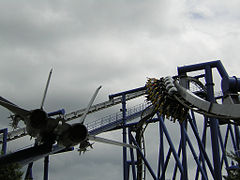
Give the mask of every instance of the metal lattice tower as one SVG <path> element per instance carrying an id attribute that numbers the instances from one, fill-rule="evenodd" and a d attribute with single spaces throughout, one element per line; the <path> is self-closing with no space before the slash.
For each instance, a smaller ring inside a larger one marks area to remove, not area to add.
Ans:
<path id="1" fill-rule="evenodd" d="M 240 90 L 238 85 L 239 81 L 236 77 L 230 78 L 219 60 L 211 62 L 181 67 L 178 68 L 178 75 L 174 78 L 179 78 L 179 83 L 186 88 L 190 88 L 190 83 L 196 86 L 196 82 L 202 82 L 203 86 L 198 87 L 200 92 L 195 92 L 196 96 L 194 100 L 185 90 L 177 95 L 176 98 L 184 108 L 190 108 L 184 119 L 178 117 L 176 123 L 169 122 L 171 114 L 167 114 L 167 108 L 171 106 L 169 104 L 160 115 L 159 111 L 155 111 L 156 115 L 145 123 L 155 122 L 159 122 L 159 154 L 157 160 L 158 165 L 155 172 L 139 149 L 138 155 L 143 159 L 144 163 L 151 175 L 153 179 L 193 179 L 193 174 L 196 179 L 214 179 L 221 180 L 223 175 L 223 170 L 227 176 L 227 172 L 224 170 L 231 168 L 231 161 L 226 154 L 231 151 L 239 153 L 239 117 L 238 113 L 233 122 L 230 118 L 238 111 L 239 106 L 234 104 L 239 104 L 238 91 Z M 213 69 L 216 69 L 222 81 L 223 96 L 217 98 L 214 94 Z M 131 162 L 133 179 L 140 179 L 144 177 L 134 175 L 135 169 L 134 161 L 131 154 Z M 129 142 L 137 145 L 136 140 L 132 134 L 132 127 L 129 127 Z M 202 71 L 202 74 L 198 74 L 193 77 L 188 77 L 188 73 L 197 71 L 196 72 Z M 178 123 L 178 131 L 171 131 L 171 126 L 177 126 Z M 216 103 L 220 98 L 224 105 L 220 105 Z M 203 98 L 205 99 L 198 102 L 198 98 Z M 124 175 L 124 179 L 128 179 L 128 175 Z M 221 106 L 223 111 L 217 110 Z M 231 109 L 231 107 L 236 107 L 236 109 Z"/>

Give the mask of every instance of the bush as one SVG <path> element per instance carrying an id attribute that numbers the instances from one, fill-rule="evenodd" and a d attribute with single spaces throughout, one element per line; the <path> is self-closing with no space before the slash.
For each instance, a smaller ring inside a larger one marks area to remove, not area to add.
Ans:
<path id="1" fill-rule="evenodd" d="M 239 168 L 240 162 L 240 158 L 236 153 L 235 155 L 232 151 L 231 153 L 226 154 L 234 161 L 237 162 L 237 166 L 236 166 L 233 168 L 227 169 L 228 175 L 229 176 L 223 176 L 225 180 L 240 180 L 240 166 Z"/>
<path id="2" fill-rule="evenodd" d="M 23 171 L 22 173 L 20 169 L 22 168 L 16 163 L 11 163 L 13 164 L 9 164 L 0 166 L 0 179 L 3 180 L 20 180 L 22 179 Z"/>

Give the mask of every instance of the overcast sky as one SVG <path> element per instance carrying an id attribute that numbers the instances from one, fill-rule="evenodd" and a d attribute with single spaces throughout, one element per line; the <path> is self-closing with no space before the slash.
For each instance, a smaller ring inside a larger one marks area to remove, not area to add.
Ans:
<path id="1" fill-rule="evenodd" d="M 236 0 L 225 1 L 221 0 L 151 0 L 147 1 L 139 0 L 105 0 L 101 1 L 95 0 L 68 0 L 14 1 L 0 0 L 0 95 L 27 109 L 32 109 L 40 107 L 43 91 L 50 68 L 54 70 L 45 106 L 46 111 L 53 111 L 63 107 L 68 112 L 85 107 L 96 87 L 102 85 L 103 87 L 97 99 L 98 103 L 105 100 L 109 94 L 144 86 L 147 77 L 159 77 L 169 75 L 176 75 L 177 66 L 187 65 L 214 60 L 221 60 L 226 69 L 231 76 L 239 76 L 240 10 L 240 1 Z M 80 157 L 76 153 L 68 153 L 51 158 L 50 179 L 57 180 L 70 178 L 74 180 L 80 177 L 85 180 L 104 179 L 122 179 L 121 149 L 114 147 L 95 144 L 95 149 Z M 0 123 L 3 128 L 8 126 L 8 111 L 1 107 L 1 119 Z M 36 179 L 42 179 L 40 167 L 43 163 L 37 163 L 34 173 Z M 120 139 L 121 133 L 117 132 L 106 136 Z"/>

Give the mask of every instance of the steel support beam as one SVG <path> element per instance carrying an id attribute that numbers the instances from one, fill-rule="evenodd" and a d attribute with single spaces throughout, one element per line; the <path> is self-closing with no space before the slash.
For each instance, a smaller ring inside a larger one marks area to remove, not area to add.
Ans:
<path id="1" fill-rule="evenodd" d="M 214 169 L 214 176 L 215 180 L 221 180 L 222 178 L 221 168 L 220 159 L 219 145 L 218 138 L 219 123 L 217 119 L 215 118 L 210 118 L 210 127 L 212 146 L 212 150 Z M 213 102 L 215 102 L 214 94 L 214 90 L 213 85 L 214 87 L 213 79 L 212 70 L 210 66 L 206 66 L 205 69 L 205 75 L 207 90 L 207 95 L 208 101 Z"/>
<path id="2" fill-rule="evenodd" d="M 140 150 L 139 146 L 136 141 L 133 137 L 131 133 L 130 136 L 130 137 L 133 143 L 137 146 L 137 150 L 139 153 L 145 164 L 148 169 L 154 180 L 158 180 L 158 179 L 150 165 L 146 159 L 141 151 L 141 148 Z"/>
<path id="3" fill-rule="evenodd" d="M 28 166 L 27 171 L 25 176 L 25 180 L 32 180 L 33 178 L 32 172 L 33 162 L 29 163 Z"/>
<path id="4" fill-rule="evenodd" d="M 183 167 L 181 163 L 177 153 L 176 152 L 175 147 L 174 149 L 174 145 L 172 141 L 165 125 L 163 121 L 162 117 L 160 117 L 160 123 L 162 124 L 163 130 L 164 133 L 166 137 L 169 144 L 171 150 L 176 161 L 178 167 L 181 173 L 183 173 Z"/>
<path id="5" fill-rule="evenodd" d="M 46 156 L 44 159 L 44 176 L 43 180 L 48 180 L 48 174 L 49 170 L 48 172 L 49 168 L 49 156 Z"/>
<path id="6" fill-rule="evenodd" d="M 211 161 L 209 159 L 207 154 L 205 150 L 205 146 L 204 142 L 202 142 L 198 134 L 196 126 L 194 125 L 191 119 L 189 119 L 189 122 L 192 128 L 194 134 L 198 143 L 198 145 L 200 149 L 200 151 L 203 155 L 203 156 L 205 159 L 210 171 L 214 178 L 214 170 L 212 166 Z"/>
<path id="7" fill-rule="evenodd" d="M 228 145 L 228 138 L 232 138 L 232 144 L 235 152 L 238 152 L 240 147 L 240 133 L 238 128 L 236 125 L 233 130 L 232 127 L 234 126 L 228 125 L 226 132 L 225 137 L 221 135 L 218 119 L 212 118 L 204 117 L 204 125 L 202 135 L 200 138 L 195 117 L 193 111 L 191 111 L 191 116 L 188 115 L 187 120 L 180 124 L 180 142 L 173 142 L 170 135 L 170 131 L 166 126 L 163 117 L 158 114 L 158 118 L 147 121 L 147 123 L 159 121 L 159 142 L 157 164 L 157 169 L 156 174 L 141 150 L 138 143 L 132 134 L 132 127 L 136 126 L 139 122 L 127 123 L 128 118 L 127 114 L 126 101 L 129 94 L 145 90 L 145 86 L 131 90 L 108 96 L 110 99 L 119 98 L 119 103 L 122 103 L 122 113 L 120 123 L 112 121 L 117 125 L 112 129 L 106 126 L 110 124 L 105 124 L 106 127 L 100 126 L 99 129 L 91 132 L 97 134 L 109 130 L 122 129 L 123 143 L 128 143 L 138 146 L 137 150 L 153 179 L 157 180 L 160 179 L 166 180 L 166 174 L 171 162 L 171 155 L 173 155 L 175 166 L 171 178 L 174 179 L 178 178 L 178 173 L 179 171 L 181 180 L 194 179 L 189 177 L 189 171 L 188 164 L 192 156 L 194 162 L 197 166 L 195 179 L 199 179 L 199 176 L 202 176 L 202 180 L 207 180 L 209 179 L 222 180 L 222 169 L 223 163 L 228 168 L 228 161 L 225 150 Z M 187 75 L 187 73 L 200 70 L 204 70 L 205 74 L 202 74 L 196 77 L 202 78 L 205 77 L 207 92 L 207 100 L 215 103 L 213 78 L 212 69 L 216 68 L 222 78 L 227 78 L 229 77 L 222 64 L 220 61 L 213 61 L 211 62 L 203 63 L 180 67 L 178 69 L 178 75 Z M 49 160 L 50 149 L 40 146 L 36 148 L 30 148 L 23 153 L 22 151 L 14 154 L 15 155 L 10 158 L 14 163 L 17 157 L 19 163 L 23 155 L 26 158 L 36 160 L 38 156 L 45 157 L 44 162 L 44 180 L 48 180 Z M 134 158 L 135 153 L 132 148 L 129 151 L 123 146 L 123 180 L 129 180 L 132 171 L 132 180 L 137 180 L 136 167 L 136 162 Z M 210 126 L 212 156 L 207 154 L 208 152 L 206 147 L 207 129 Z M 7 130 L 0 130 L 0 133 L 4 133 L 3 140 L 2 152 L 6 154 L 7 142 Z M 30 163 L 25 178 L 32 179 L 32 169 L 33 163 Z M 169 149 L 165 155 L 164 153 L 164 145 L 169 145 Z M 194 136 L 190 138 L 189 130 L 193 132 Z M 6 164 L 6 158 L 4 162 L 4 155 L 1 162 Z M 193 143 L 196 138 L 197 143 L 195 147 Z M 199 154 L 196 153 L 195 149 L 199 149 Z M 188 89 L 187 84 L 181 84 Z M 213 161 L 210 161 L 209 157 L 213 157 Z M 188 121 L 190 126 L 187 131 Z M 132 158 L 127 162 L 127 157 Z M 175 148 L 179 147 L 177 153 Z M 27 154 L 31 152 L 31 156 Z M 36 155 L 36 159 L 32 157 Z M 127 153 L 130 152 L 129 157 Z M 187 150 L 186 147 L 190 147 Z"/>
<path id="8" fill-rule="evenodd" d="M 201 70 L 205 69 L 206 66 L 207 68 L 207 66 L 211 68 L 217 68 L 217 69 L 219 73 L 222 78 L 227 78 L 229 77 L 228 74 L 225 69 L 220 60 L 215 60 L 217 61 L 205 62 L 207 63 L 202 63 L 186 66 L 178 67 L 178 73 L 181 74 L 189 72 Z"/>
<path id="9" fill-rule="evenodd" d="M 133 180 L 137 180 L 136 171 L 136 165 L 134 157 L 134 152 L 132 148 L 130 148 L 130 156 L 131 160 L 130 163 L 132 167 L 132 172 Z M 131 137 L 130 136 L 131 132 L 131 128 L 128 128 L 128 132 L 129 144 L 132 144 L 133 143 Z"/>
<path id="10" fill-rule="evenodd" d="M 125 124 L 126 126 L 126 98 L 125 94 L 122 94 L 122 114 L 123 126 L 122 130 L 123 138 L 123 143 L 126 143 L 127 141 L 127 134 Z M 127 151 L 126 147 L 123 147 L 123 178 L 124 180 L 128 180 L 128 171 L 127 156 Z"/>
<path id="11" fill-rule="evenodd" d="M 159 179 L 160 177 L 161 172 L 163 172 L 164 158 L 164 148 L 163 133 L 162 125 L 159 121 L 158 125 L 159 123 L 159 135 L 160 139 L 159 146 L 159 150 L 158 165 L 158 170 L 157 175 Z M 165 179 L 165 175 L 164 173 L 163 179 Z M 159 113 L 158 116 L 159 118 Z"/>

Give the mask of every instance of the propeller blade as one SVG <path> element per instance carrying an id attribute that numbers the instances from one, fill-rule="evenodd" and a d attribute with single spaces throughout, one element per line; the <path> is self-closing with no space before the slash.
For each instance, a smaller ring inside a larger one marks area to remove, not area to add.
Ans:
<path id="1" fill-rule="evenodd" d="M 96 90 L 89 103 L 80 120 L 80 124 L 81 122 L 83 124 L 87 115 L 87 114 L 89 111 L 89 110 L 93 103 L 99 91 L 102 86 L 99 86 Z"/>
<path id="2" fill-rule="evenodd" d="M 133 145 L 120 142 L 116 141 L 103 138 L 94 136 L 89 135 L 91 136 L 88 136 L 88 139 L 92 141 L 104 143 L 118 146 L 131 148 L 136 149 L 137 149 L 137 146 Z"/>
<path id="3" fill-rule="evenodd" d="M 41 108 L 39 109 L 43 109 L 43 107 L 45 100 L 48 88 L 50 81 L 53 69 L 51 69 L 48 77 L 47 83 L 45 88 L 43 97 L 41 105 Z"/>

